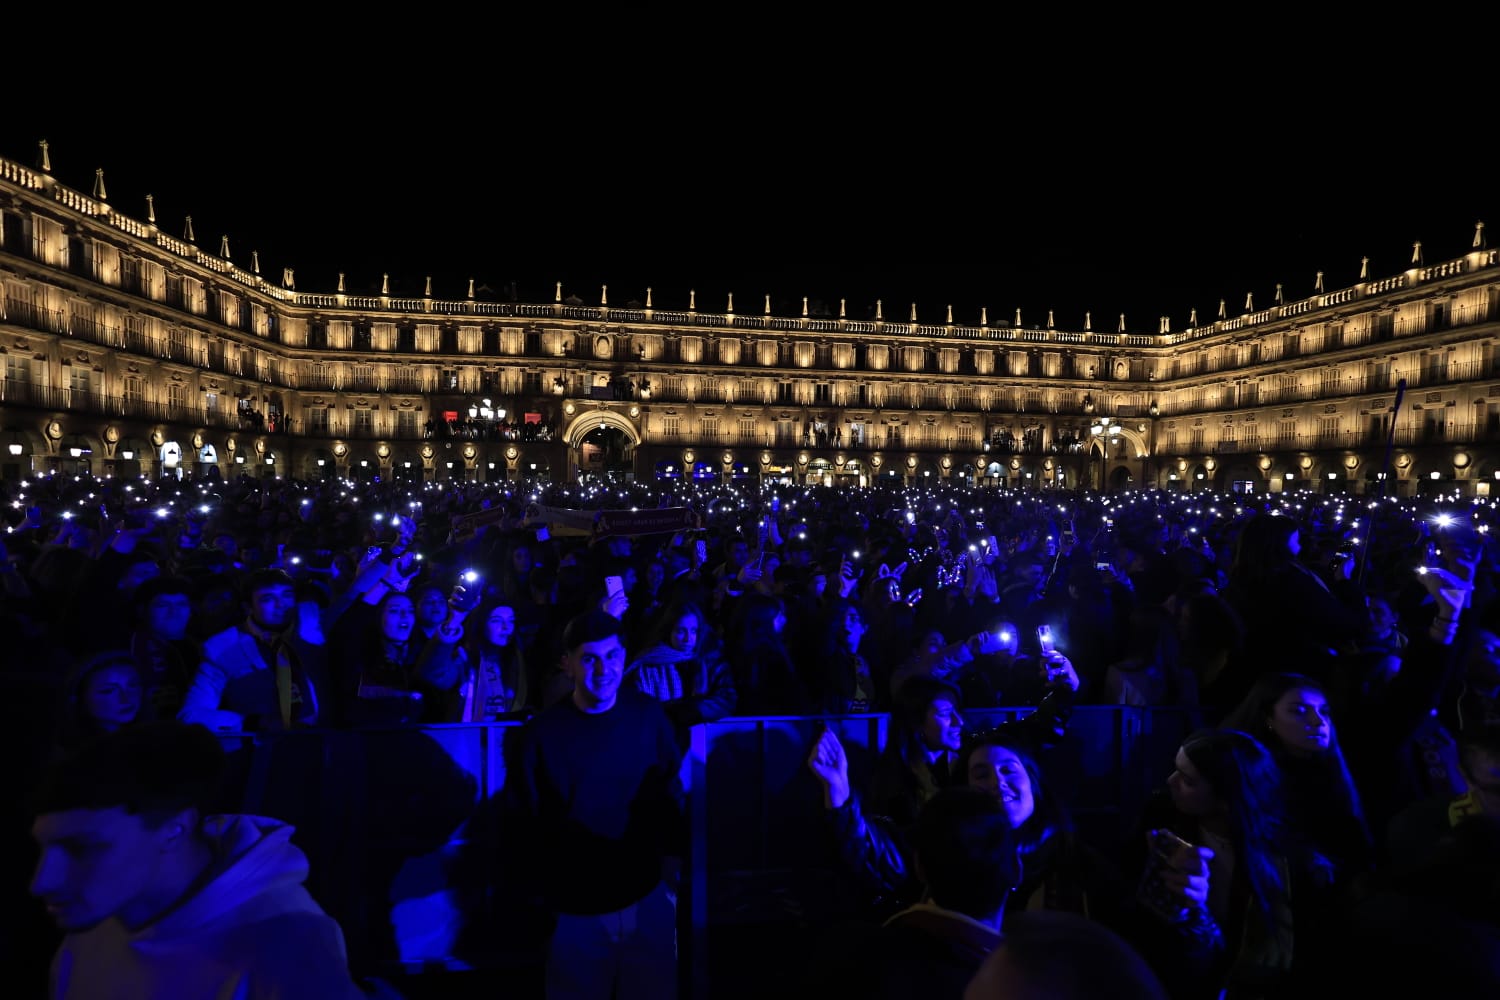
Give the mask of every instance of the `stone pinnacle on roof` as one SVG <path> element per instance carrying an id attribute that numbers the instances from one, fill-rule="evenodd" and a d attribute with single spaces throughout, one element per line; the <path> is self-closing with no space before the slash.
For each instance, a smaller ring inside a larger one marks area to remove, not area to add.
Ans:
<path id="1" fill-rule="evenodd" d="M 1486 249 L 1486 241 L 1484 235 L 1484 223 L 1481 221 L 1476 221 L 1474 237 L 1472 245 L 1473 249 Z"/>
<path id="2" fill-rule="evenodd" d="M 1122 312 L 1119 316 L 1117 332 L 1121 334 L 1126 333 L 1126 323 L 1125 314 Z"/>
<path id="3" fill-rule="evenodd" d="M 1411 261 L 1412 265 L 1422 266 L 1424 262 L 1423 257 L 1421 241 L 1415 241 L 1413 245 L 1413 253 Z"/>
<path id="4" fill-rule="evenodd" d="M 185 223 L 183 239 L 190 244 L 195 243 L 195 236 L 194 234 L 191 215 L 185 216 Z"/>
<path id="5" fill-rule="evenodd" d="M 649 285 L 646 290 L 645 303 L 645 309 L 653 309 L 652 300 L 652 289 Z"/>
<path id="6" fill-rule="evenodd" d="M 1188 325 L 1190 329 L 1198 327 L 1198 319 L 1196 306 L 1190 310 L 1190 316 Z"/>
<path id="7" fill-rule="evenodd" d="M 337 287 L 337 292 L 343 295 L 346 291 L 345 272 L 339 272 Z"/>
<path id="8" fill-rule="evenodd" d="M 1084 332 L 1091 332 L 1091 312 L 1086 310 L 1084 324 Z"/>
<path id="9" fill-rule="evenodd" d="M 252 269 L 253 273 L 259 276 L 261 272 L 260 264 L 258 255 L 258 251 L 252 250 Z"/>
<path id="10" fill-rule="evenodd" d="M 1324 272 L 1320 270 L 1316 273 L 1315 286 L 1315 293 L 1320 294 L 1324 293 L 1325 289 L 1324 284 Z"/>
<path id="11" fill-rule="evenodd" d="M 221 244 L 219 256 L 228 261 L 231 257 L 229 241 L 227 234 L 221 235 Z"/>
<path id="12" fill-rule="evenodd" d="M 155 228 L 156 218 L 154 203 L 154 196 L 148 193 L 146 196 L 148 221 L 151 226 Z"/>
<path id="13" fill-rule="evenodd" d="M 389 273 L 383 273 L 382 278 L 381 294 L 385 296 L 389 295 Z"/>
<path id="14" fill-rule="evenodd" d="M 467 298 L 471 300 L 475 299 L 475 280 L 471 277 L 469 280 Z"/>
<path id="15" fill-rule="evenodd" d="M 557 302 L 562 302 L 562 284 L 559 280 L 557 283 L 556 281 L 555 300 Z"/>
<path id="16" fill-rule="evenodd" d="M 1362 257 L 1359 279 L 1362 281 L 1368 280 L 1369 276 L 1369 260 L 1368 256 Z"/>
<path id="17" fill-rule="evenodd" d="M 1253 292 L 1247 292 L 1244 309 L 1246 313 L 1254 312 L 1253 296 Z"/>
<path id="18" fill-rule="evenodd" d="M 107 201 L 107 194 L 104 181 L 104 172 L 102 167 L 96 169 L 95 179 L 92 197 L 100 201 Z"/>
<path id="19" fill-rule="evenodd" d="M 430 298 L 432 295 L 432 279 L 430 275 L 425 277 L 425 287 L 424 296 Z"/>
<path id="20" fill-rule="evenodd" d="M 1217 317 L 1219 320 L 1223 320 L 1227 319 L 1227 307 L 1225 298 L 1221 298 L 1219 304 Z"/>
<path id="21" fill-rule="evenodd" d="M 883 304 L 881 299 L 877 299 L 876 308 L 876 320 L 879 321 L 883 320 Z"/>
<path id="22" fill-rule="evenodd" d="M 1275 304 L 1279 306 L 1284 304 L 1284 295 L 1282 283 L 1276 283 L 1276 289 L 1274 299 Z"/>
<path id="23" fill-rule="evenodd" d="M 39 141 L 39 147 L 37 161 L 37 168 L 50 174 L 51 170 L 49 144 L 47 140 L 43 139 Z"/>

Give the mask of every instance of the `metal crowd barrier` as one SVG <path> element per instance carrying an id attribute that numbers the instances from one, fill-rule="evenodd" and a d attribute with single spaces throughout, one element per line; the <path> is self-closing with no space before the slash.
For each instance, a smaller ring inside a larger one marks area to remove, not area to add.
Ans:
<path id="1" fill-rule="evenodd" d="M 546 926 L 496 886 L 492 824 L 519 722 L 340 731 L 299 731 L 268 738 L 245 737 L 237 754 L 240 809 L 289 821 L 311 862 L 308 889 L 344 928 L 352 966 L 372 972 L 535 966 Z M 689 786 L 690 851 L 681 925 L 686 984 L 691 995 L 707 996 L 716 956 L 733 955 L 736 940 L 749 940 L 748 929 L 813 927 L 852 914 L 854 906 L 832 858 L 818 784 L 804 763 L 822 724 L 835 730 L 847 749 L 855 788 L 865 787 L 888 730 L 888 715 L 734 718 L 695 727 L 683 775 Z M 1070 721 L 1067 740 L 1042 760 L 1049 781 L 1063 793 L 1084 836 L 1102 843 L 1121 836 L 1149 791 L 1164 783 L 1181 738 L 1197 724 L 1191 713 L 1174 710 L 1080 705 Z M 1026 708 L 966 712 L 968 727 L 982 727 L 1026 713 Z"/>

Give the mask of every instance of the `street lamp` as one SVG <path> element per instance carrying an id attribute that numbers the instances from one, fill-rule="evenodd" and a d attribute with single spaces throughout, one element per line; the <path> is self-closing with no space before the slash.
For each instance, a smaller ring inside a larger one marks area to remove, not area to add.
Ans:
<path id="1" fill-rule="evenodd" d="M 1108 453 L 1110 439 L 1117 439 L 1121 431 L 1120 425 L 1113 423 L 1110 417 L 1101 417 L 1090 426 L 1090 434 L 1098 439 L 1101 457 L 1099 482 L 1098 487 L 1102 493 L 1105 488 L 1105 479 L 1107 475 Z"/>

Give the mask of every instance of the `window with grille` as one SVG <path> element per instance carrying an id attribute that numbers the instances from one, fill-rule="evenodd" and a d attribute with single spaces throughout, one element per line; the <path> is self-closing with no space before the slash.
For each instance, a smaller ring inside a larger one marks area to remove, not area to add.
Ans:
<path id="1" fill-rule="evenodd" d="M 187 389 L 185 384 L 181 382 L 169 382 L 167 386 L 167 403 L 173 409 L 184 409 L 187 405 Z"/>
<path id="2" fill-rule="evenodd" d="M 701 418 L 701 434 L 704 439 L 711 441 L 717 439 L 719 432 L 719 421 L 717 417 L 710 416 Z"/>
<path id="3" fill-rule="evenodd" d="M 824 382 L 820 382 L 815 385 L 814 401 L 818 404 L 827 404 L 831 403 L 831 384 Z"/>
<path id="4" fill-rule="evenodd" d="M 1338 416 L 1328 416 L 1320 419 L 1319 424 L 1319 431 L 1320 437 L 1326 440 L 1332 439 L 1338 436 L 1340 429 L 1340 420 Z"/>
<path id="5" fill-rule="evenodd" d="M 69 389 L 75 392 L 87 393 L 90 389 L 91 379 L 91 371 L 86 365 L 76 365 L 69 366 Z"/>
<path id="6" fill-rule="evenodd" d="M 675 375 L 666 377 L 666 391 L 669 399 L 679 400 L 683 398 L 683 381 L 681 376 Z"/>
<path id="7" fill-rule="evenodd" d="M 373 415 L 373 410 L 368 408 L 360 408 L 353 411 L 354 417 L 354 427 L 355 433 L 367 436 L 373 433 L 374 424 Z"/>
<path id="8" fill-rule="evenodd" d="M 406 409 L 397 412 L 397 434 L 402 437 L 415 437 L 418 432 L 417 414 L 414 410 Z"/>
<path id="9" fill-rule="evenodd" d="M 676 416 L 667 416 L 662 418 L 662 432 L 665 437 L 670 438 L 675 438 L 679 436 L 680 432 L 680 418 Z"/>
<path id="10" fill-rule="evenodd" d="M 399 366 L 395 372 L 395 386 L 397 391 L 414 392 L 420 391 L 420 372 L 417 368 L 410 366 Z"/>
<path id="11" fill-rule="evenodd" d="M 316 434 L 325 434 L 329 433 L 330 424 L 329 409 L 325 407 L 309 407 L 306 412 L 308 432 Z"/>
<path id="12" fill-rule="evenodd" d="M 144 398 L 144 379 L 138 376 L 126 376 L 122 381 L 122 390 L 124 399 L 128 402 L 141 402 Z"/>
<path id="13" fill-rule="evenodd" d="M 754 418 L 740 418 L 739 423 L 739 438 L 741 442 L 752 442 L 756 436 L 757 422 Z"/>

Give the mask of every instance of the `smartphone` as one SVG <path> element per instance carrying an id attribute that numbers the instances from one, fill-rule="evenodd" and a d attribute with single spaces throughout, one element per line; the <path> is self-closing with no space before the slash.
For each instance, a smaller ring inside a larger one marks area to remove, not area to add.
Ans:
<path id="1" fill-rule="evenodd" d="M 1105 571 L 1112 571 L 1113 567 L 1110 561 L 1104 560 L 1095 561 L 1095 566 L 1096 570 Z"/>
<path id="2" fill-rule="evenodd" d="M 1137 892 L 1138 901 L 1146 908 L 1174 924 L 1182 918 L 1181 902 L 1165 883 L 1164 876 L 1168 870 L 1174 868 L 1174 858 L 1179 851 L 1192 850 L 1192 845 L 1168 830 L 1154 829 L 1148 835 L 1150 853 Z"/>
<path id="3" fill-rule="evenodd" d="M 619 594 L 623 593 L 623 579 L 619 576 L 611 575 L 605 577 L 606 589 L 608 596 L 613 597 Z"/>
<path id="4" fill-rule="evenodd" d="M 1167 829 L 1156 829 L 1151 832 L 1151 847 L 1154 854 L 1159 858 L 1169 864 L 1173 863 L 1176 856 L 1179 852 L 1194 850 L 1194 845 Z"/>
<path id="5" fill-rule="evenodd" d="M 1001 629 L 996 632 L 997 639 L 1008 646 L 1013 640 L 1013 633 L 1008 629 Z"/>
<path id="6" fill-rule="evenodd" d="M 1037 637 L 1040 649 L 1043 654 L 1050 654 L 1055 650 L 1052 631 L 1049 625 L 1044 625 L 1037 626 Z"/>
<path id="7" fill-rule="evenodd" d="M 697 560 L 701 563 L 706 562 L 707 554 L 706 542 L 700 539 L 695 541 L 695 549 Z"/>
<path id="8" fill-rule="evenodd" d="M 545 526 L 538 526 L 535 530 L 535 539 L 539 542 L 545 542 L 550 540 L 550 530 Z"/>

